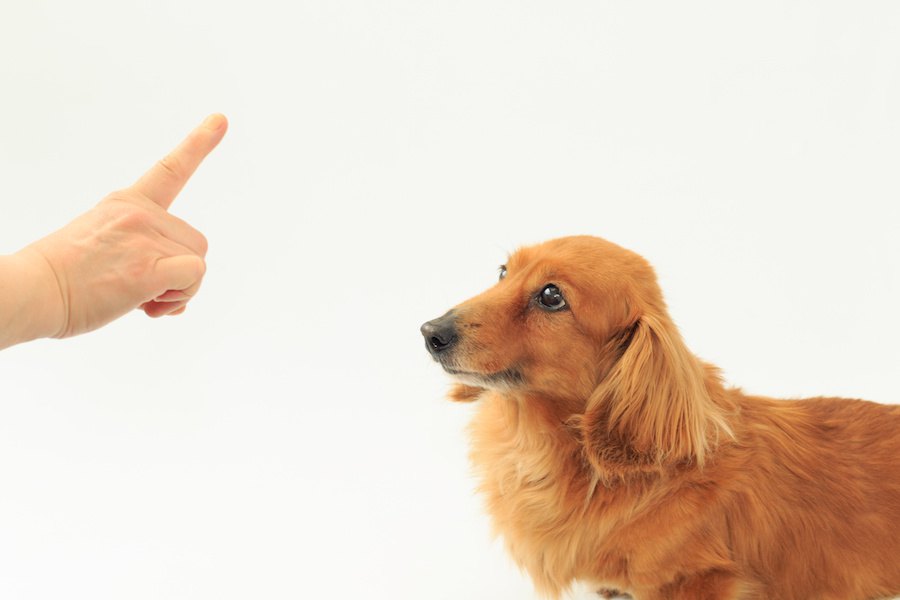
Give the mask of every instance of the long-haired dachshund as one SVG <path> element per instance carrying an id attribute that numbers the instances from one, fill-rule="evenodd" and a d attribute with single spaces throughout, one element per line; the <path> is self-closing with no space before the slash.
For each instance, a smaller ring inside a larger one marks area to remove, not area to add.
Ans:
<path id="1" fill-rule="evenodd" d="M 790 401 L 748 395 L 723 385 L 718 370 L 690 353 L 670 318 L 652 268 L 642 257 L 602 239 L 584 236 L 559 239 L 515 252 L 501 269 L 498 284 L 421 327 L 428 351 L 457 382 L 449 397 L 481 403 L 471 425 L 472 456 L 494 525 L 514 559 L 529 573 L 540 592 L 557 598 L 576 581 L 590 585 L 602 595 L 627 594 L 638 600 L 871 600 L 900 594 L 900 407 L 832 397 Z"/>

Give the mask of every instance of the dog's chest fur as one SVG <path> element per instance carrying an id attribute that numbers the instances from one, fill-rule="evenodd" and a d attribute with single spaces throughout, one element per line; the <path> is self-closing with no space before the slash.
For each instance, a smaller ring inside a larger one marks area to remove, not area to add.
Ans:
<path id="1" fill-rule="evenodd" d="M 484 494 L 496 533 L 502 536 L 511 554 L 545 592 L 556 594 L 593 569 L 583 562 L 600 550 L 597 545 L 604 531 L 585 531 L 583 516 L 590 494 L 590 479 L 579 449 L 562 423 L 556 422 L 538 406 L 525 406 L 519 401 L 489 392 L 484 394 L 470 428 L 472 440 L 471 457 L 480 479 L 480 491 Z"/>

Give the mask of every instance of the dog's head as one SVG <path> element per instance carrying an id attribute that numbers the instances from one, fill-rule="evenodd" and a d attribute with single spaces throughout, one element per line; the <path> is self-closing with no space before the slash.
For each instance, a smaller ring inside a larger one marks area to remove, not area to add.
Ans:
<path id="1" fill-rule="evenodd" d="M 428 351 L 458 382 L 475 387 L 534 392 L 561 401 L 586 400 L 616 358 L 616 352 L 627 343 L 634 325 L 648 303 L 661 301 L 652 268 L 639 256 L 604 240 L 585 236 L 559 239 L 518 250 L 501 267 L 497 284 L 481 294 L 457 306 L 440 318 L 425 323 L 421 329 Z"/>
<path id="2" fill-rule="evenodd" d="M 669 317 L 652 268 L 641 256 L 599 238 L 580 236 L 558 239 L 516 251 L 501 268 L 498 284 L 421 327 L 427 350 L 461 384 L 450 394 L 457 399 L 475 399 L 485 389 L 549 406 L 563 419 L 578 421 L 592 460 L 658 464 L 662 461 L 702 461 L 712 439 L 727 425 L 708 394 L 704 366 L 687 350 Z"/>

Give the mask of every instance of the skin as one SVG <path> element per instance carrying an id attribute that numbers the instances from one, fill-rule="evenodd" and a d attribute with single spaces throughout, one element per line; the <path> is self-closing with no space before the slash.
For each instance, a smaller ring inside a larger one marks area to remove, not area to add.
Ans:
<path id="1" fill-rule="evenodd" d="M 197 127 L 169 154 L 158 162 L 132 185 L 112 193 L 66 226 L 11 255 L 0 256 L 0 349 L 38 338 L 67 338 L 97 329 L 135 309 L 141 309 L 150 317 L 181 314 L 199 290 L 206 270 L 207 239 L 198 230 L 169 212 L 172 203 L 202 161 L 219 144 L 227 129 L 227 121 L 223 115 L 212 114 Z"/>

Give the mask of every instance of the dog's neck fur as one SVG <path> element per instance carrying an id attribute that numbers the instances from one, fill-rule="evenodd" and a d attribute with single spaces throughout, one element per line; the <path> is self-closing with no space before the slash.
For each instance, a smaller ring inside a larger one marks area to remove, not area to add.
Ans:
<path id="1" fill-rule="evenodd" d="M 502 535 L 509 551 L 543 591 L 551 595 L 561 593 L 575 580 L 595 571 L 597 565 L 584 562 L 609 551 L 603 543 L 618 525 L 613 519 L 596 519 L 591 521 L 605 524 L 607 530 L 583 531 L 583 517 L 586 512 L 602 514 L 617 512 L 609 509 L 622 502 L 635 502 L 636 495 L 650 498 L 658 482 L 696 468 L 696 464 L 677 463 L 644 465 L 640 468 L 624 470 L 621 463 L 599 463 L 586 457 L 580 424 L 585 415 L 564 413 L 560 408 L 561 404 L 534 394 L 487 391 L 481 395 L 478 410 L 470 426 L 472 441 L 471 459 L 480 478 L 479 489 L 485 496 L 496 534 Z M 729 405 L 728 394 L 714 369 L 708 368 L 705 372 L 704 384 L 711 398 L 720 406 Z M 580 511 L 571 511 L 573 506 L 581 507 Z M 628 491 L 617 493 L 620 487 Z"/>
<path id="2" fill-rule="evenodd" d="M 578 506 L 589 497 L 590 465 L 583 459 L 576 434 L 537 397 L 488 391 L 483 394 L 476 414 L 470 426 L 472 441 L 471 459 L 481 480 L 479 488 L 484 495 L 496 534 L 502 535 L 510 553 L 544 591 L 553 594 L 565 589 L 577 575 L 576 557 L 590 556 L 580 544 L 590 540 L 578 532 L 581 515 L 568 513 L 572 498 L 579 498 Z M 572 558 L 564 564 L 559 559 L 564 556 Z"/>

